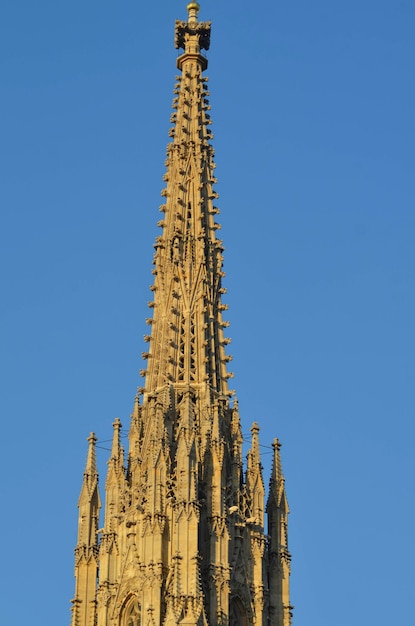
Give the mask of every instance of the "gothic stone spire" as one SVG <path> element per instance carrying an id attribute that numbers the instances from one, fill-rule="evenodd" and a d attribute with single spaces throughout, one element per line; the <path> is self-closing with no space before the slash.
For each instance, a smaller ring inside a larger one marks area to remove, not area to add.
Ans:
<path id="1" fill-rule="evenodd" d="M 276 438 L 273 443 L 273 460 L 267 505 L 269 544 L 268 550 L 269 554 L 269 574 L 270 588 L 275 591 L 270 596 L 270 626 L 290 626 L 292 619 L 292 607 L 290 603 L 290 585 L 289 581 L 291 556 L 288 547 L 288 520 L 289 508 L 285 488 L 285 481 L 282 470 L 280 450 L 281 442 Z"/>
<path id="2" fill-rule="evenodd" d="M 105 514 L 99 542 L 99 577 L 95 595 L 78 593 L 79 605 L 91 607 L 85 619 L 73 618 L 72 626 L 96 626 L 265 626 L 287 626 L 287 586 L 282 587 L 280 575 L 270 568 L 270 551 L 264 528 L 264 495 L 258 426 L 254 423 L 246 476 L 243 472 L 241 427 L 237 402 L 228 388 L 228 356 L 224 350 L 230 339 L 226 339 L 222 281 L 223 243 L 218 237 L 217 213 L 210 111 L 206 76 L 207 61 L 203 53 L 210 46 L 210 23 L 198 21 L 199 4 L 190 2 L 187 21 L 176 21 L 175 46 L 182 51 L 176 62 L 181 74 L 177 77 L 164 180 L 161 231 L 155 242 L 152 317 L 147 320 L 152 329 L 145 337 L 149 347 L 143 354 L 148 366 L 141 372 L 146 380 L 135 401 L 129 433 L 129 449 L 125 468 L 121 424 L 117 418 L 106 482 Z M 286 512 L 272 504 L 273 519 L 277 516 L 281 524 Z M 280 540 L 279 531 L 273 531 L 272 551 Z"/>
<path id="3" fill-rule="evenodd" d="M 89 444 L 86 464 L 82 486 L 78 504 L 79 511 L 78 528 L 78 539 L 75 551 L 75 573 L 76 583 L 75 596 L 72 602 L 72 626 L 86 626 L 94 623 L 96 612 L 96 582 L 98 570 L 98 526 L 101 503 L 98 488 L 98 473 L 96 463 L 95 445 L 97 440 L 94 433 L 91 433 L 88 439 Z"/>
<path id="4" fill-rule="evenodd" d="M 165 218 L 159 222 L 162 232 L 155 242 L 153 300 L 149 305 L 153 310 L 153 316 L 150 320 L 149 351 L 143 355 L 148 361 L 144 391 L 150 393 L 170 383 L 182 387 L 208 384 L 214 392 L 227 395 L 229 374 L 225 365 L 231 358 L 225 355 L 224 329 L 228 324 L 222 316 L 228 305 L 222 303 L 222 296 L 226 291 L 222 286 L 223 243 L 216 235 L 221 226 L 214 220 L 217 214 L 214 170 L 210 110 L 208 99 L 207 79 L 202 74 L 208 63 L 200 51 L 209 47 L 210 23 L 197 22 L 197 4 L 192 2 L 189 6 L 189 18 L 187 22 L 176 21 L 176 46 L 184 50 L 177 63 L 182 75 L 177 77 L 170 135 L 172 139 L 167 148 L 167 171 L 164 177 L 166 185 L 162 192 L 165 202 L 160 208 Z"/>

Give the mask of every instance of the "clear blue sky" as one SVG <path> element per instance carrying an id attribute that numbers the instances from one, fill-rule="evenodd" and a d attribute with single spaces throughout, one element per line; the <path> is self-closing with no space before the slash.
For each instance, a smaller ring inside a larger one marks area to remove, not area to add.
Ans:
<path id="1" fill-rule="evenodd" d="M 204 0 L 200 18 L 213 20 L 212 47 L 208 55 L 213 125 L 228 294 L 231 349 L 244 430 L 259 421 L 263 446 L 280 437 L 290 505 L 290 547 L 293 554 L 292 599 L 296 626 L 387 626 L 412 623 L 415 579 L 414 428 L 415 320 L 414 81 L 414 3 L 409 0 L 308 0 L 265 2 Z M 105 447 L 117 415 L 127 427 L 139 374 L 151 275 L 152 244 L 156 233 L 175 70 L 174 19 L 186 17 L 185 1 L 139 2 L 16 0 L 3 4 L 0 17 L 1 162 L 0 167 L 1 244 L 2 515 L 3 561 L 0 626 L 55 626 L 69 623 L 69 599 L 74 596 L 73 553 L 76 537 L 77 507 L 89 431 L 94 430 Z M 100 449 L 101 482 L 103 486 L 107 452 Z M 265 479 L 267 483 L 271 449 L 264 447 Z"/>

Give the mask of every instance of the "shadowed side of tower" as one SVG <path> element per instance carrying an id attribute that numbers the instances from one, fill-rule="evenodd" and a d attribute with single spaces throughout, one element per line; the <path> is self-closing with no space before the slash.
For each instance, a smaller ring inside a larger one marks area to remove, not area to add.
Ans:
<path id="1" fill-rule="evenodd" d="M 198 21 L 199 6 L 194 1 L 188 5 L 188 20 L 176 22 L 175 46 L 182 51 L 176 63 L 181 73 L 177 78 L 164 179 L 161 232 L 155 243 L 152 317 L 148 319 L 147 350 L 143 355 L 147 365 L 142 372 L 145 382 L 136 399 L 130 425 L 128 453 L 126 459 L 120 441 L 121 422 L 116 419 L 105 488 L 105 511 L 103 528 L 97 532 L 99 501 L 95 464 L 88 460 L 80 501 L 80 524 L 75 566 L 76 582 L 72 626 L 174 626 L 179 624 L 191 626 L 289 626 L 292 617 L 289 602 L 289 559 L 286 522 L 288 513 L 278 447 L 274 447 L 275 454 L 268 505 L 269 537 L 264 534 L 264 490 L 257 424 L 252 425 L 252 439 L 245 475 L 242 460 L 242 434 L 237 402 L 229 391 L 226 347 L 223 295 L 222 279 L 223 243 L 217 236 L 218 229 L 214 169 L 206 71 L 207 61 L 203 53 L 210 45 L 210 23 Z M 90 438 L 89 460 L 96 441 Z"/>

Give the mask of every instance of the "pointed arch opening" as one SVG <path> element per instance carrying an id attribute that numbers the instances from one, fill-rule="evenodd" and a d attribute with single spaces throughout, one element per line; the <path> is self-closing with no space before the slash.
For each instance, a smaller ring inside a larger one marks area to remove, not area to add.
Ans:
<path id="1" fill-rule="evenodd" d="M 142 613 L 140 604 L 136 598 L 132 598 L 131 600 L 127 602 L 123 611 L 121 622 L 121 626 L 142 626 Z"/>
<path id="2" fill-rule="evenodd" d="M 251 623 L 249 619 L 248 613 L 241 599 L 237 596 L 231 598 L 230 603 L 229 626 L 250 626 Z"/>

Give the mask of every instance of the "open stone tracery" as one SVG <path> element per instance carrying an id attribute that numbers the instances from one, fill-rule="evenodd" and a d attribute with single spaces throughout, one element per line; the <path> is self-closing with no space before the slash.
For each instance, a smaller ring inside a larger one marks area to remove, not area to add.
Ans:
<path id="1" fill-rule="evenodd" d="M 183 50 L 176 63 L 181 73 L 177 78 L 164 181 L 161 232 L 155 244 L 151 310 L 147 341 L 145 381 L 135 401 L 129 432 L 129 450 L 126 458 L 120 441 L 121 420 L 115 420 L 112 448 L 106 479 L 103 529 L 99 529 L 100 500 L 95 454 L 96 435 L 89 436 L 89 449 L 79 504 L 78 541 L 75 552 L 76 588 L 72 611 L 72 626 L 251 626 L 288 626 L 292 623 L 289 596 L 290 556 L 287 543 L 287 502 L 277 439 L 273 443 L 274 457 L 267 508 L 268 536 L 264 532 L 265 498 L 257 424 L 252 425 L 252 440 L 244 475 L 242 457 L 242 434 L 237 401 L 228 387 L 230 355 L 224 350 L 231 340 L 223 333 L 228 324 L 222 316 L 227 307 L 222 301 L 223 243 L 217 236 L 217 214 L 210 111 L 206 78 L 202 75 L 208 64 L 201 51 L 210 49 L 210 22 L 198 22 L 199 6 L 194 1 L 188 5 L 188 21 L 176 21 L 175 47 Z"/>

